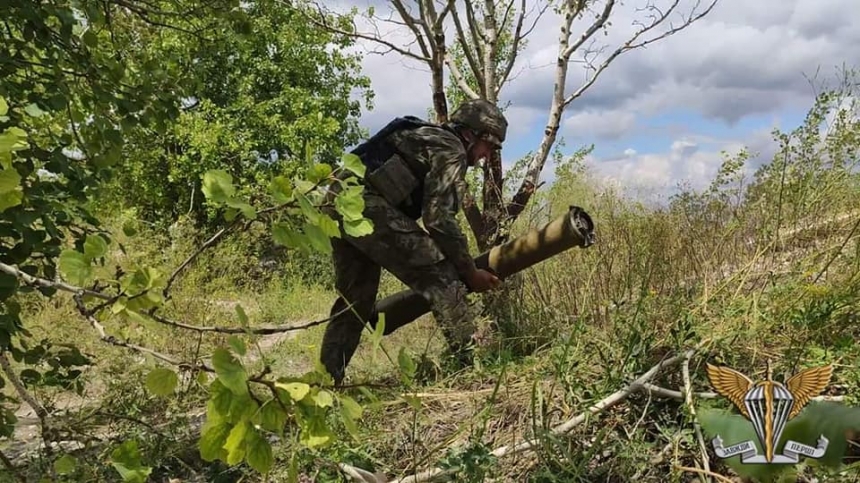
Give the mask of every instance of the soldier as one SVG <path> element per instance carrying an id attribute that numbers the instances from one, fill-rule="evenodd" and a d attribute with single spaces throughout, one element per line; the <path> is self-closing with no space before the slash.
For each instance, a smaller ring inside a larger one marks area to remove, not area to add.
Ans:
<path id="1" fill-rule="evenodd" d="M 338 385 L 342 384 L 346 368 L 358 345 L 365 322 L 370 322 L 383 267 L 408 286 L 425 297 L 453 355 L 463 362 L 468 361 L 476 327 L 467 306 L 466 292 L 483 292 L 498 287 L 501 281 L 489 271 L 477 269 L 468 250 L 467 241 L 455 218 L 466 193 L 465 174 L 467 167 L 475 167 L 480 159 L 488 159 L 504 143 L 508 122 L 498 107 L 484 100 L 470 100 L 462 103 L 444 125 L 431 124 L 410 116 L 398 118 L 353 151 L 367 166 L 363 181 L 365 209 L 364 214 L 374 225 L 373 234 L 352 238 L 342 231 L 341 238 L 332 238 L 336 285 L 340 295 L 332 307 L 330 320 L 323 339 L 320 360 Z M 329 195 L 329 201 L 338 193 L 336 183 Z M 334 209 L 328 208 L 328 214 L 339 219 Z M 421 218 L 426 232 L 416 221 Z"/>

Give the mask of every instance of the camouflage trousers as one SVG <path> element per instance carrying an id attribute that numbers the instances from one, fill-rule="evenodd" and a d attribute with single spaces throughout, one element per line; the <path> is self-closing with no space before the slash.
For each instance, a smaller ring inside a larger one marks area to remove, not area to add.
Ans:
<path id="1" fill-rule="evenodd" d="M 430 236 L 413 220 L 391 205 L 370 187 L 366 187 L 364 195 L 365 205 L 364 216 L 370 219 L 374 225 L 373 233 L 362 237 L 351 237 L 342 232 L 340 238 L 331 238 L 336 279 L 336 288 L 340 294 L 331 310 L 331 316 L 322 343 L 320 360 L 337 384 L 341 384 L 348 365 L 358 346 L 366 322 L 375 325 L 371 318 L 378 291 L 382 267 L 388 271 L 413 290 L 421 294 L 428 300 L 433 315 L 453 353 L 460 356 L 466 354 L 476 327 L 466 299 L 467 290 L 452 263 L 448 261 Z M 339 215 L 329 208 L 328 214 L 339 221 Z"/>

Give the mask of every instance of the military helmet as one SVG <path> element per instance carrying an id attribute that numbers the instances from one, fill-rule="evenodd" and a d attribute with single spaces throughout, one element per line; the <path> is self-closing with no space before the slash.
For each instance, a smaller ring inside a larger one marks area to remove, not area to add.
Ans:
<path id="1" fill-rule="evenodd" d="M 471 99 L 463 102 L 458 107 L 449 117 L 450 122 L 458 124 L 474 130 L 480 138 L 490 142 L 499 148 L 505 140 L 508 123 L 501 110 L 495 105 L 483 99 Z"/>

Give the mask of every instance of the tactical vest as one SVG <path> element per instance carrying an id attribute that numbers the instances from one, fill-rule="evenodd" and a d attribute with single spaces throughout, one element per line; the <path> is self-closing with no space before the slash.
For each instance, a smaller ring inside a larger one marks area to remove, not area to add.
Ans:
<path id="1" fill-rule="evenodd" d="M 396 117 L 369 139 L 350 152 L 359 157 L 366 168 L 365 181 L 369 184 L 392 204 L 409 217 L 416 220 L 420 218 L 422 214 L 424 179 L 429 169 L 410 156 L 399 151 L 390 139 L 390 135 L 396 132 L 430 126 L 450 130 L 445 126 L 431 123 L 413 116 Z"/>

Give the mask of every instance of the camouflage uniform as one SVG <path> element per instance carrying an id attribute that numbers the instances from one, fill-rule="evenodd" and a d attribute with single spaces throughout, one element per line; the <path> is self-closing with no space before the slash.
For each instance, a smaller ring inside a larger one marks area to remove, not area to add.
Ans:
<path id="1" fill-rule="evenodd" d="M 374 222 L 373 234 L 353 238 L 342 231 L 341 238 L 332 238 L 336 285 L 340 295 L 332 307 L 330 320 L 322 342 L 321 361 L 338 384 L 342 382 L 346 368 L 358 345 L 365 322 L 370 322 L 383 267 L 412 289 L 422 294 L 429 302 L 435 319 L 440 326 L 452 352 L 456 355 L 464 354 L 476 329 L 466 301 L 467 288 L 461 277 L 475 269 L 473 257 L 469 254 L 467 240 L 461 231 L 455 217 L 466 192 L 465 172 L 467 168 L 466 141 L 453 131 L 440 126 L 425 126 L 393 133 L 387 138 L 400 156 L 420 165 L 426 174 L 414 200 L 421 204 L 410 210 L 392 205 L 378 188 L 364 182 L 365 216 Z M 468 103 L 460 110 L 459 115 L 464 116 L 475 103 Z M 504 138 L 504 131 L 490 140 L 500 145 Z M 329 199 L 337 195 L 339 184 L 333 184 Z M 340 216 L 330 207 L 327 212 L 337 220 Z M 415 221 L 420 215 L 426 231 Z M 483 109 L 496 107 L 478 104 Z M 458 119 L 455 111 L 451 120 Z M 347 310 L 349 301 L 354 305 Z"/>

